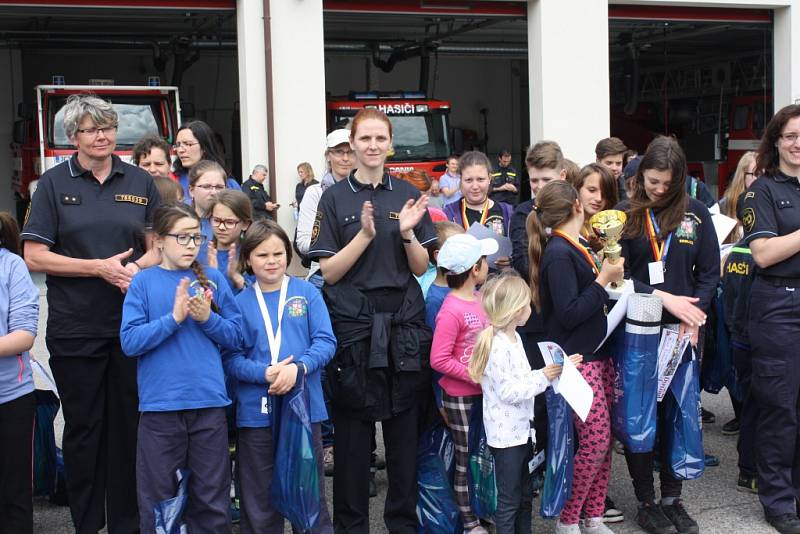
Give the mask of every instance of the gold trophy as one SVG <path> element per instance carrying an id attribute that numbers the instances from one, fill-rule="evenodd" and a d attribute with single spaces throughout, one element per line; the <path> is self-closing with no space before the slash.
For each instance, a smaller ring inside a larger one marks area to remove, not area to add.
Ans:
<path id="1" fill-rule="evenodd" d="M 627 217 L 625 212 L 617 210 L 607 210 L 596 213 L 589 222 L 596 235 L 604 243 L 603 254 L 611 263 L 617 263 L 621 256 L 622 249 L 618 241 L 621 237 Z M 617 298 L 624 291 L 624 287 L 630 281 L 620 280 L 610 282 L 609 295 L 613 298 Z"/>

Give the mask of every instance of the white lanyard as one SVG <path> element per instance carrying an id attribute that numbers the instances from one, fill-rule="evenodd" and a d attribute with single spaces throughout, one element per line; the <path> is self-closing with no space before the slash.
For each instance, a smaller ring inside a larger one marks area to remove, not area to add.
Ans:
<path id="1" fill-rule="evenodd" d="M 277 314 L 278 320 L 276 332 L 273 332 L 272 322 L 265 303 L 260 286 L 257 281 L 253 286 L 264 323 L 268 338 L 271 355 L 271 365 L 277 364 L 281 345 L 281 327 L 289 279 L 289 276 L 284 276 L 280 291 Z"/>

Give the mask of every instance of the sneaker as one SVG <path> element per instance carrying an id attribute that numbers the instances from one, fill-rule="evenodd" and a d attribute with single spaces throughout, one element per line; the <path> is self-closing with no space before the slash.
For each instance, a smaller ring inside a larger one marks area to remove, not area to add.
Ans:
<path id="1" fill-rule="evenodd" d="M 705 467 L 715 467 L 720 465 L 720 457 L 706 453 L 704 457 L 704 463 Z"/>
<path id="2" fill-rule="evenodd" d="M 613 501 L 608 497 L 606 497 L 605 502 L 605 509 L 604 514 L 602 518 L 603 522 L 608 523 L 615 523 L 624 521 L 624 515 L 622 511 L 616 507 Z"/>
<path id="3" fill-rule="evenodd" d="M 702 418 L 702 423 L 705 424 L 713 424 L 716 420 L 715 414 L 703 408 L 701 408 Z"/>
<path id="4" fill-rule="evenodd" d="M 740 431 L 740 423 L 738 418 L 734 418 L 726 423 L 722 426 L 722 434 L 728 436 L 737 435 Z"/>
<path id="5" fill-rule="evenodd" d="M 794 514 L 782 514 L 784 515 L 767 517 L 767 522 L 777 531 L 782 534 L 800 534 L 800 519 Z"/>
<path id="6" fill-rule="evenodd" d="M 758 494 L 757 477 L 748 475 L 740 474 L 738 478 L 737 483 L 736 490 L 740 492 L 748 492 Z"/>
<path id="7" fill-rule="evenodd" d="M 559 519 L 556 523 L 554 534 L 581 534 L 582 530 L 578 524 L 564 525 Z"/>
<path id="8" fill-rule="evenodd" d="M 660 507 L 666 517 L 670 520 L 677 530 L 678 534 L 699 534 L 699 527 L 695 520 L 690 517 L 686 511 L 680 499 L 675 499 L 672 505 L 661 505 Z"/>
<path id="9" fill-rule="evenodd" d="M 642 529 L 651 534 L 674 534 L 677 532 L 673 524 L 664 514 L 661 508 L 651 501 L 643 504 L 639 507 L 636 518 L 636 522 Z"/>
<path id="10" fill-rule="evenodd" d="M 583 519 L 580 524 L 580 530 L 581 534 L 614 534 L 614 532 L 604 524 L 604 520 L 601 516 L 597 518 Z"/>
<path id="11" fill-rule="evenodd" d="M 334 464 L 333 447 L 327 447 L 323 449 L 323 455 L 324 473 L 326 477 L 332 477 L 334 473 Z"/>

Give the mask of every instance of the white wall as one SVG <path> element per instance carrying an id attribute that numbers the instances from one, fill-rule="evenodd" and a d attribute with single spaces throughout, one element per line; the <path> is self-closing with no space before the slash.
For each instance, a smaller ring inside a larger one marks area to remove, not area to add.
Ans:
<path id="1" fill-rule="evenodd" d="M 239 69 L 239 91 L 240 109 L 247 111 L 241 114 L 241 161 L 243 174 L 247 174 L 258 164 L 270 165 L 268 154 L 267 90 L 265 63 L 264 15 L 262 2 L 237 0 L 237 53 Z"/>
<path id="2" fill-rule="evenodd" d="M 13 139 L 13 128 L 14 122 L 17 118 L 17 108 L 23 97 L 22 66 L 20 51 L 16 49 L 5 48 L 0 50 L 0 82 L 0 170 L 0 211 L 8 211 L 16 217 L 16 207 L 12 184 L 12 171 L 14 167 L 13 155 L 9 146 Z"/>

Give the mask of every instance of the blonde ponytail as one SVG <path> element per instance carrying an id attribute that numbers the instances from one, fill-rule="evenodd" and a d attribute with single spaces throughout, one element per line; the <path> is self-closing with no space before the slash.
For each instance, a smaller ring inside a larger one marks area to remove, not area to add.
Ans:
<path id="1" fill-rule="evenodd" d="M 489 326 L 480 332 L 475 343 L 468 367 L 468 372 L 472 380 L 476 383 L 480 383 L 484 372 L 488 362 L 488 358 L 491 351 L 494 334 L 494 326 Z"/>

